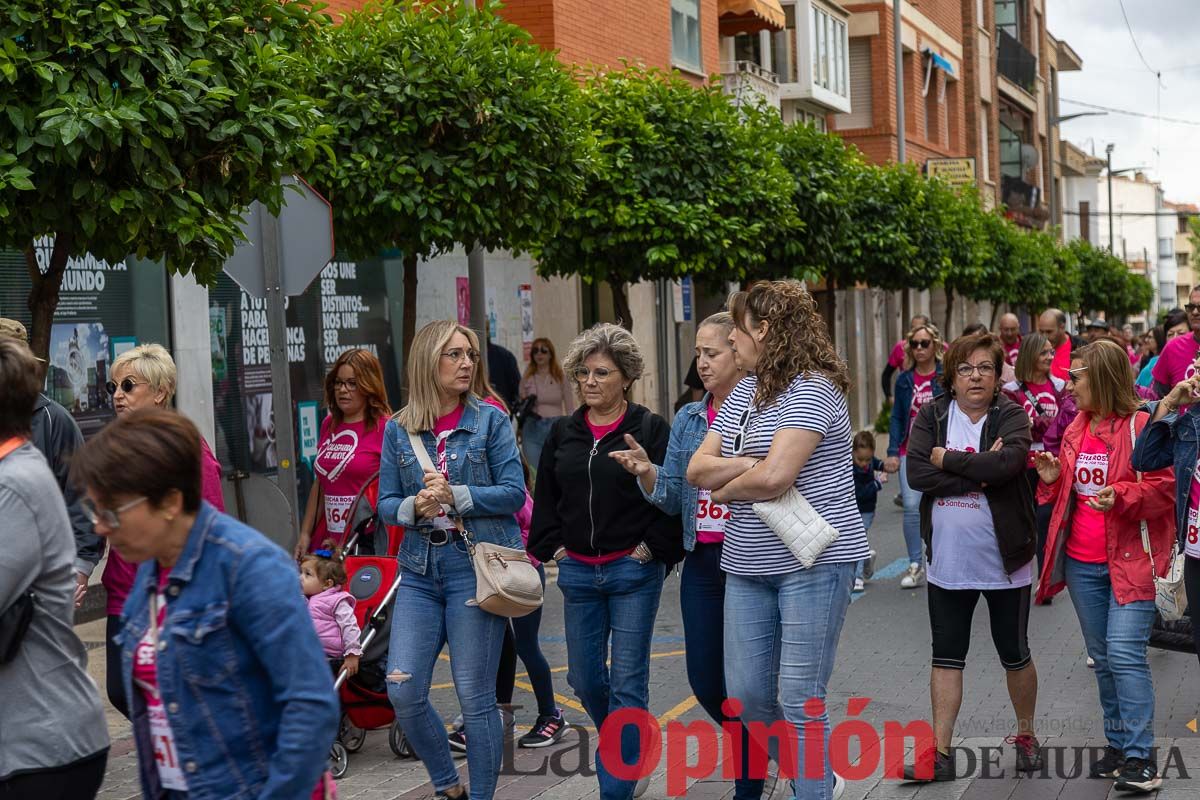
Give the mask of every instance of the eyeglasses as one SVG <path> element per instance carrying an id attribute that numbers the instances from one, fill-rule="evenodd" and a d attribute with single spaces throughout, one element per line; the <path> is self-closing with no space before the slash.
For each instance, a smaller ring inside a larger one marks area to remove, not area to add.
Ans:
<path id="1" fill-rule="evenodd" d="M 590 377 L 594 377 L 598 382 L 604 381 L 617 371 L 601 367 L 591 370 L 581 366 L 576 368 L 572 373 L 576 380 L 581 383 L 586 382 Z"/>
<path id="2" fill-rule="evenodd" d="M 1191 314 L 1196 314 L 1200 313 L 1200 304 L 1189 304 L 1184 305 L 1184 310 Z"/>
<path id="3" fill-rule="evenodd" d="M 128 502 L 115 509 L 100 509 L 89 498 L 85 497 L 80 500 L 80 506 L 93 526 L 103 523 L 104 527 L 111 530 L 117 530 L 120 526 L 119 516 L 130 509 L 146 501 L 148 497 L 142 496 Z"/>
<path id="4" fill-rule="evenodd" d="M 981 377 L 989 377 L 995 374 L 995 366 L 991 363 L 982 363 L 977 365 L 973 365 L 968 363 L 961 363 L 956 367 L 956 372 L 959 377 L 967 378 L 971 377 L 973 373 L 977 371 Z"/>
<path id="5" fill-rule="evenodd" d="M 119 385 L 112 381 L 106 382 L 105 389 L 109 395 L 115 395 L 119 387 L 123 393 L 128 394 L 132 392 L 134 388 L 142 383 L 135 381 L 131 378 L 125 378 Z"/>
<path id="6" fill-rule="evenodd" d="M 747 436 L 751 412 L 749 407 L 742 412 L 739 418 L 738 425 L 738 430 L 733 439 L 733 456 L 742 456 L 747 440 Z"/>
<path id="7" fill-rule="evenodd" d="M 535 347 L 530 349 L 531 354 L 550 354 L 550 349 L 543 347 Z"/>
<path id="8" fill-rule="evenodd" d="M 465 359 L 474 364 L 478 363 L 480 357 L 480 353 L 473 349 L 464 350 L 460 348 L 454 348 L 441 354 L 443 358 L 450 360 L 456 364 L 460 363 Z"/>
<path id="9" fill-rule="evenodd" d="M 334 379 L 333 386 L 335 391 L 339 389 L 344 388 L 348 391 L 352 392 L 357 390 L 358 386 L 358 383 L 356 379 L 343 380 L 339 379 Z"/>
<path id="10" fill-rule="evenodd" d="M 1082 373 L 1087 371 L 1088 367 L 1084 366 L 1079 368 L 1073 369 L 1068 369 L 1068 374 L 1071 381 L 1077 381 Z"/>
<path id="11" fill-rule="evenodd" d="M 925 340 L 910 340 L 909 343 L 910 347 L 917 349 L 924 349 L 931 348 L 933 343 L 931 339 L 927 339 Z"/>

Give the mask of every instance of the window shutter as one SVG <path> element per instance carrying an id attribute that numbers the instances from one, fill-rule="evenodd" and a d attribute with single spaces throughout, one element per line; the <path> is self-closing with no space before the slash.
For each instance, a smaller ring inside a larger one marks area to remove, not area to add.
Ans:
<path id="1" fill-rule="evenodd" d="M 841 130 L 873 127 L 873 119 L 870 38 L 850 38 L 849 46 L 850 98 L 852 109 L 849 113 L 835 115 L 836 129 Z"/>

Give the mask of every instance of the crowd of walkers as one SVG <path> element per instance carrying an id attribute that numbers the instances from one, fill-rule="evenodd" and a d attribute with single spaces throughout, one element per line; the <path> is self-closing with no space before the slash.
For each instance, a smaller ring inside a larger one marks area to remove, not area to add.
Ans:
<path id="1" fill-rule="evenodd" d="M 18 322 L 0 322 L 0 515 L 14 535 L 0 573 L 0 697 L 9 706 L 0 756 L 0 796 L 92 798 L 103 780 L 109 745 L 102 706 L 72 626 L 73 612 L 105 550 L 107 695 L 131 725 L 145 797 L 334 797 L 327 756 L 343 722 L 334 677 L 354 678 L 369 667 L 341 559 L 363 496 L 397 539 L 399 576 L 385 658 L 376 665 L 397 723 L 441 798 L 487 800 L 495 796 L 506 737 L 513 735 L 515 662 L 523 662 L 538 705 L 519 747 L 551 746 L 568 730 L 539 641 L 541 610 L 509 617 L 487 609 L 478 552 L 521 561 L 546 589 L 544 562 L 555 562 L 563 601 L 568 683 L 597 731 L 616 711 L 649 710 L 651 643 L 664 588 L 677 565 L 689 687 L 712 721 L 741 731 L 734 798 L 837 799 L 845 787 L 825 753 L 804 750 L 830 740 L 825 700 L 849 601 L 872 577 L 874 552 L 867 539 L 883 482 L 898 477 L 907 565 L 899 586 L 928 588 L 933 742 L 904 769 L 909 780 L 953 780 L 952 745 L 976 605 L 983 599 L 1014 714 L 1012 743 L 1018 772 L 1038 772 L 1045 762 L 1035 723 L 1039 679 L 1027 636 L 1031 609 L 1068 587 L 1098 689 L 1107 747 L 1090 772 L 1132 792 L 1160 786 L 1152 749 L 1154 688 L 1146 653 L 1156 615 L 1156 584 L 1182 552 L 1187 598 L 1200 603 L 1200 291 L 1135 350 L 1131 333 L 1090 320 L 1086 342 L 1069 334 L 1066 314 L 1051 308 L 1025 334 L 1016 315 L 1002 315 L 996 336 L 979 324 L 950 342 L 921 314 L 892 352 L 882 383 L 893 400 L 886 454 L 877 459 L 873 434 L 850 427 L 848 374 L 804 285 L 787 280 L 756 283 L 697 325 L 694 368 L 701 388 L 670 422 L 630 399 L 645 359 L 629 330 L 603 322 L 581 333 L 559 361 L 553 342 L 536 339 L 524 376 L 489 342 L 490 382 L 475 332 L 448 320 L 418 330 L 407 359 L 406 403 L 393 413 L 376 356 L 361 348 L 342 352 L 327 374 L 314 477 L 294 553 L 223 513 L 220 466 L 194 424 L 171 408 L 177 380 L 173 359 L 161 345 L 140 345 L 115 359 L 107 386 L 117 418 L 85 444 L 69 414 L 39 392 L 39 369 Z M 638 762 L 645 732 L 628 723 L 595 756 L 601 800 L 638 798 L 647 782 L 621 778 L 609 758 Z M 435 665 L 446 646 L 461 716 L 449 730 L 430 699 Z M 804 765 L 794 780 L 754 768 L 768 761 Z M 796 754 L 780 753 L 779 723 L 798 731 Z M 468 782 L 462 783 L 452 751 L 466 752 Z"/>

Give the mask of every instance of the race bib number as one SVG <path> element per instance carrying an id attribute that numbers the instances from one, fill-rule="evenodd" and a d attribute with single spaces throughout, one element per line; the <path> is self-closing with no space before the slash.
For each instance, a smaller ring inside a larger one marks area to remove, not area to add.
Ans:
<path id="1" fill-rule="evenodd" d="M 711 490 L 700 489 L 698 493 L 696 528 L 699 532 L 724 534 L 727 520 L 731 517 L 731 513 L 727 505 L 711 502 Z"/>
<path id="2" fill-rule="evenodd" d="M 343 496 L 325 495 L 325 518 L 327 531 L 332 534 L 340 534 L 344 532 L 349 522 L 350 508 L 356 496 Z"/>
<path id="3" fill-rule="evenodd" d="M 173 734 L 163 704 L 147 705 L 150 732 L 154 749 L 154 755 L 160 780 L 164 789 L 187 792 L 187 783 L 178 761 Z"/>
<path id="4" fill-rule="evenodd" d="M 1075 467 L 1075 474 L 1074 489 L 1077 495 L 1085 497 L 1094 497 L 1107 485 L 1108 453 L 1082 453 L 1078 455 Z"/>
<path id="5" fill-rule="evenodd" d="M 1200 559 L 1200 510 L 1193 506 L 1188 511 L 1187 530 L 1185 540 L 1185 553 L 1188 557 Z"/>

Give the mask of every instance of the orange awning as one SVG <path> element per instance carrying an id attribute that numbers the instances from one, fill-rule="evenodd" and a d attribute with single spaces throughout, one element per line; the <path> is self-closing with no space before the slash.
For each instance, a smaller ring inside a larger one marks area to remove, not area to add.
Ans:
<path id="1" fill-rule="evenodd" d="M 779 0 L 718 0 L 719 31 L 722 36 L 730 36 L 742 33 L 754 33 L 766 30 L 779 31 L 784 29 L 786 22 L 785 15 Z"/>

